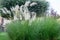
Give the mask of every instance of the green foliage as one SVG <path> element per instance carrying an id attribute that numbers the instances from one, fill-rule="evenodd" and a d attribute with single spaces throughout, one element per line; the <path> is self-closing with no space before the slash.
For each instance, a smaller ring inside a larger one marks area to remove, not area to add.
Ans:
<path id="1" fill-rule="evenodd" d="M 2 4 L 4 8 L 5 6 L 9 11 L 11 7 L 16 5 L 17 4 L 20 6 L 25 3 L 26 0 L 3 0 Z"/>
<path id="2" fill-rule="evenodd" d="M 21 21 L 23 22 L 17 21 L 10 23 L 12 24 L 7 25 L 7 31 L 9 35 L 9 37 L 13 40 L 57 40 L 58 36 L 59 37 L 60 30 L 59 27 L 60 29 L 60 24 L 58 23 L 57 22 L 55 19 L 49 18 L 44 18 L 42 19 L 38 19 L 34 21 L 33 21 L 30 25 L 28 21 Z"/>
<path id="3" fill-rule="evenodd" d="M 1 15 L 4 19 L 5 18 L 9 19 L 10 17 L 10 15 L 9 14 L 5 14 L 1 13 Z"/>
<path id="4" fill-rule="evenodd" d="M 57 36 L 58 38 L 59 34 L 58 35 L 60 26 L 57 22 L 56 19 L 48 18 L 45 19 L 43 19 L 37 20 L 31 24 L 34 24 L 32 26 L 32 30 L 35 30 L 30 33 L 33 34 L 31 33 L 35 31 L 36 34 L 37 32 L 36 36 L 38 33 L 38 37 L 37 38 L 41 40 L 57 40 Z M 34 33 L 33 35 L 35 35 Z M 35 39 L 35 38 L 34 37 L 34 39 Z M 37 40 L 37 39 L 36 38 L 36 40 Z"/>
<path id="5" fill-rule="evenodd" d="M 41 15 L 45 15 L 43 14 L 48 10 L 48 6 L 49 6 L 48 2 L 44 1 L 40 1 L 42 0 L 38 1 L 30 0 L 32 2 L 30 3 L 35 2 L 38 4 L 31 7 L 30 5 L 28 8 L 30 12 L 36 12 L 37 14 L 36 13 L 37 17 L 40 17 Z M 6 9 L 10 10 L 12 19 L 14 18 L 13 15 L 14 17 L 13 13 L 12 13 L 10 8 L 13 6 L 14 7 L 18 4 L 20 6 L 24 4 L 26 4 L 24 3 L 28 0 L 3 0 L 2 2 L 2 6 L 8 8 Z M 11 17 L 10 16 L 9 14 L 3 14 L 2 12 L 2 17 L 7 18 Z"/>
<path id="6" fill-rule="evenodd" d="M 44 1 L 32 1 L 37 3 L 37 5 L 30 7 L 29 8 L 30 11 L 32 12 L 36 12 L 37 14 L 37 16 L 41 16 L 43 14 L 44 16 L 44 13 L 48 10 L 49 4 L 48 2 Z"/>
<path id="7" fill-rule="evenodd" d="M 0 40 L 10 40 L 10 39 L 7 33 L 5 32 L 0 32 Z"/>
<path id="8" fill-rule="evenodd" d="M 37 16 L 40 16 L 41 14 L 46 12 L 48 8 L 49 5 L 48 2 L 44 1 L 39 0 L 41 1 L 35 0 L 37 1 L 31 0 L 30 1 L 35 2 L 39 3 L 38 4 L 34 6 L 30 7 L 29 8 L 30 11 L 33 11 L 37 13 Z M 2 2 L 3 7 L 6 7 L 9 11 L 11 7 L 16 5 L 17 4 L 20 6 L 24 4 L 25 4 L 26 1 L 28 1 L 28 0 L 6 0 Z"/>
<path id="9" fill-rule="evenodd" d="M 31 0 L 34 1 L 47 1 L 45 0 Z"/>
<path id="10" fill-rule="evenodd" d="M 27 31 L 28 27 L 28 22 L 22 22 L 16 21 L 18 22 L 14 22 L 9 25 L 8 24 L 7 31 L 9 35 L 12 40 L 25 40 L 25 36 L 29 36 L 27 35 L 28 29 Z"/>

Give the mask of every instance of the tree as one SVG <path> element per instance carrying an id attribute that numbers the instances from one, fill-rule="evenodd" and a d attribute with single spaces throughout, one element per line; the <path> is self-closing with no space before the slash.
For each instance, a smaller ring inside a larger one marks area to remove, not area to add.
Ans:
<path id="1" fill-rule="evenodd" d="M 39 16 L 40 16 L 48 10 L 48 6 L 49 6 L 48 2 L 44 1 L 33 1 L 31 2 L 36 2 L 38 4 L 30 7 L 29 5 L 29 10 L 32 12 L 36 12 L 38 17 Z"/>
<path id="2" fill-rule="evenodd" d="M 41 16 L 41 14 L 45 13 L 47 10 L 49 5 L 47 4 L 49 3 L 44 0 L 43 1 L 39 0 L 29 0 L 32 2 L 30 3 L 35 2 L 38 4 L 33 6 L 28 6 L 29 11 L 32 12 L 36 12 L 37 14 L 37 16 Z M 11 7 L 13 6 L 16 7 L 14 6 L 18 4 L 19 6 L 24 5 L 26 1 L 29 1 L 27 0 L 4 0 L 2 3 L 3 7 L 6 7 L 9 11 Z"/>
<path id="3" fill-rule="evenodd" d="M 26 0 L 3 0 L 2 4 L 4 8 L 5 6 L 9 11 L 11 7 L 16 5 L 17 4 L 20 6 L 25 3 Z"/>

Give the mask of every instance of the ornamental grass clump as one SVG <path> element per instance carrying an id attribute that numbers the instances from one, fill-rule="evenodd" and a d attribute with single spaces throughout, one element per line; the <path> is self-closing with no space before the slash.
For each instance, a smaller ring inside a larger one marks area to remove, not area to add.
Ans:
<path id="1" fill-rule="evenodd" d="M 12 22 L 12 23 L 7 25 L 7 33 L 8 33 L 10 38 L 12 39 L 10 40 L 58 40 L 59 35 L 60 31 L 60 24 L 55 20 L 57 19 L 49 18 L 44 18 L 42 19 L 37 19 L 30 24 L 29 23 L 28 21 L 20 21 L 22 22 L 18 21 Z"/>

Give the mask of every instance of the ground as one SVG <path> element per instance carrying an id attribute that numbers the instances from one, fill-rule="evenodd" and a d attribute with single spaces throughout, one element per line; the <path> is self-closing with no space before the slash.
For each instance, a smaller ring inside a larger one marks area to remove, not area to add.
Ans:
<path id="1" fill-rule="evenodd" d="M 0 40 L 10 40 L 7 33 L 6 32 L 2 32 L 1 34 L 0 32 Z"/>

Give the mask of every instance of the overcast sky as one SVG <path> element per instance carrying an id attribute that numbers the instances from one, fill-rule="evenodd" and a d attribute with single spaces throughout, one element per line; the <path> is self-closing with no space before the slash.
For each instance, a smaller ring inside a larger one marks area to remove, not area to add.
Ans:
<path id="1" fill-rule="evenodd" d="M 60 15 L 60 0 L 47 0 L 50 4 L 50 8 L 52 8 L 56 10 L 59 15 Z"/>

